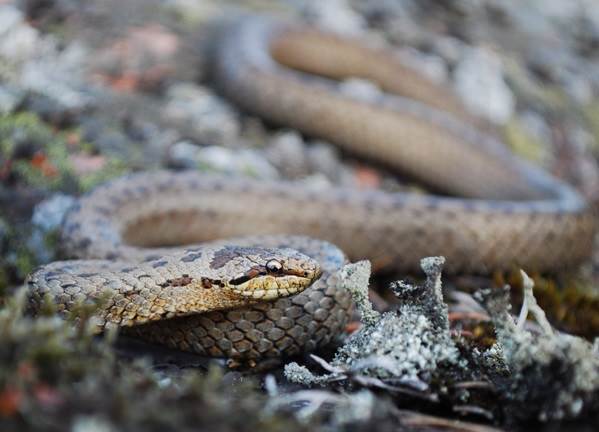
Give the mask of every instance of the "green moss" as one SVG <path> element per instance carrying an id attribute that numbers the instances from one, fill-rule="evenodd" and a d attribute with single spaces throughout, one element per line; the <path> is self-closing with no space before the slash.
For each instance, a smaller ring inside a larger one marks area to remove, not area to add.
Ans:
<path id="1" fill-rule="evenodd" d="M 535 283 L 535 296 L 540 306 L 546 313 L 553 325 L 564 331 L 592 339 L 599 334 L 599 297 L 591 286 L 589 286 L 590 282 L 576 276 L 566 277 L 560 280 L 544 277 L 537 274 L 532 276 Z M 502 286 L 506 283 L 512 287 L 512 302 L 515 308 L 520 308 L 522 303 L 522 279 L 518 272 L 514 271 L 505 278 L 499 277 L 496 282 L 497 286 Z"/>
<path id="2" fill-rule="evenodd" d="M 83 192 L 108 179 L 121 175 L 128 170 L 125 163 L 114 157 L 106 157 L 102 167 L 89 173 L 78 174 L 70 155 L 93 156 L 93 146 L 87 142 L 78 142 L 78 133 L 74 131 L 56 131 L 32 113 L 19 113 L 0 117 L 0 159 L 10 161 L 12 172 L 23 182 L 32 187 L 50 190 L 60 190 L 74 193 Z M 24 157 L 16 153 L 18 148 L 25 148 L 33 154 Z M 67 144 L 75 136 L 75 144 Z"/>
<path id="3" fill-rule="evenodd" d="M 51 303 L 46 304 L 42 315 L 32 318 L 24 315 L 25 292 L 21 291 L 8 300 L 4 308 L 0 310 L 0 424 L 0 430 L 35 430 L 56 431 L 82 429 L 79 424 L 104 424 L 112 430 L 140 430 L 171 430 L 266 431 L 276 430 L 301 431 L 309 428 L 295 422 L 292 417 L 265 412 L 266 396 L 258 391 L 256 382 L 250 379 L 227 381 L 219 369 L 211 369 L 204 374 L 197 370 L 186 370 L 169 377 L 152 369 L 148 361 L 140 360 L 129 363 L 117 360 L 112 345 L 113 333 L 99 339 L 94 338 L 87 323 L 94 310 L 94 305 L 81 305 L 76 327 L 72 321 L 57 320 Z"/>
<path id="4" fill-rule="evenodd" d="M 543 144 L 526 131 L 520 122 L 516 119 L 512 119 L 504 128 L 504 134 L 506 141 L 514 152 L 520 156 L 534 162 L 538 163 L 542 162 L 546 149 Z"/>
<path id="5" fill-rule="evenodd" d="M 22 279 L 33 271 L 38 264 L 35 259 L 31 251 L 24 246 L 22 246 L 17 249 L 16 254 L 15 265 L 18 275 L 18 277 Z"/>
<path id="6" fill-rule="evenodd" d="M 593 152 L 595 155 L 599 155 L 599 100 L 595 100 L 590 104 L 583 108 L 583 114 L 585 118 L 591 132 L 594 138 L 593 143 Z"/>
<path id="7" fill-rule="evenodd" d="M 539 107 L 541 111 L 558 112 L 565 112 L 570 108 L 571 104 L 570 100 L 564 89 L 558 86 L 543 84 L 541 80 L 536 79 L 521 65 L 514 59 L 508 59 L 504 58 L 504 63 L 506 78 L 519 101 L 530 105 Z"/>

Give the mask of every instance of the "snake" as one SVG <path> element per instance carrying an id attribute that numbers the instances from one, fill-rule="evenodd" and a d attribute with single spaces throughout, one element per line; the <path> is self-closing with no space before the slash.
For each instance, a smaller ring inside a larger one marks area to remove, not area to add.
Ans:
<path id="1" fill-rule="evenodd" d="M 486 123 L 469 113 L 452 91 L 425 78 L 421 72 L 405 65 L 393 49 L 337 35 L 306 24 L 270 17 L 249 15 L 229 21 L 217 32 L 211 49 L 210 76 L 217 90 L 242 110 L 273 125 L 289 127 L 338 145 L 343 151 L 401 173 L 425 184 L 434 195 L 341 187 L 314 188 L 301 182 L 258 180 L 191 171 L 178 172 L 163 170 L 136 173 L 107 182 L 81 197 L 67 215 L 60 236 L 65 255 L 76 260 L 53 262 L 35 271 L 28 279 L 31 308 L 38 311 L 49 296 L 57 305 L 59 313 L 66 315 L 82 302 L 94 300 L 102 305 L 93 322 L 99 332 L 113 326 L 142 338 L 174 348 L 242 362 L 278 359 L 313 350 L 330 342 L 343 333 L 352 310 L 350 294 L 341 288 L 339 270 L 348 260 L 369 259 L 376 269 L 415 272 L 422 256 L 444 255 L 448 272 L 482 274 L 519 267 L 542 272 L 555 272 L 576 267 L 591 255 L 596 222 L 592 207 L 574 188 L 545 171 L 514 156 Z M 342 80 L 355 77 L 373 83 L 371 95 L 357 95 L 347 91 Z"/>

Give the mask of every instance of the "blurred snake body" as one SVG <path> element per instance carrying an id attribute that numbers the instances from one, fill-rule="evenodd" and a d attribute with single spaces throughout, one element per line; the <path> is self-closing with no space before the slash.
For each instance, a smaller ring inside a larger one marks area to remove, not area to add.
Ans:
<path id="1" fill-rule="evenodd" d="M 554 271 L 575 266 L 590 256 L 596 222 L 588 204 L 572 188 L 543 171 L 515 158 L 490 134 L 483 132 L 452 94 L 404 65 L 390 49 L 372 47 L 306 26 L 258 17 L 245 17 L 226 26 L 214 47 L 212 75 L 221 92 L 243 109 L 273 123 L 293 127 L 310 136 L 326 139 L 357 155 L 400 171 L 451 197 L 333 188 L 317 190 L 298 183 L 243 180 L 196 173 L 148 172 L 117 179 L 89 192 L 68 215 L 63 230 L 64 249 L 78 261 L 55 262 L 35 272 L 29 279 L 33 309 L 39 308 L 44 296 L 50 295 L 65 314 L 79 301 L 108 296 L 95 322 L 100 330 L 110 325 L 122 326 L 143 337 L 175 348 L 243 360 L 291 355 L 321 346 L 343 331 L 351 306 L 349 294 L 340 289 L 337 271 L 346 260 L 342 250 L 352 259 L 370 259 L 376 267 L 413 272 L 422 256 L 444 255 L 451 272 L 486 273 L 520 266 L 529 270 Z M 367 78 L 381 88 L 366 100 L 345 93 L 337 80 L 349 77 Z M 212 243 L 182 249 L 178 247 L 207 241 Z"/>

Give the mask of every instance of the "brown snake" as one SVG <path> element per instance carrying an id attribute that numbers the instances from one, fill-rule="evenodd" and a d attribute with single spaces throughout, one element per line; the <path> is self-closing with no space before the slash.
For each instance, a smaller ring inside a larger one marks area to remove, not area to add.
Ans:
<path id="1" fill-rule="evenodd" d="M 273 183 L 217 177 L 195 173 L 144 173 L 122 178 L 93 190 L 68 214 L 63 231 L 64 246 L 69 256 L 106 261 L 56 262 L 37 271 L 29 279 L 34 307 L 49 293 L 65 312 L 78 300 L 98 297 L 104 290 L 112 294 L 96 321 L 100 329 L 110 323 L 127 327 L 146 338 L 186 350 L 244 360 L 289 355 L 320 346 L 342 331 L 350 308 L 349 295 L 338 288 L 336 271 L 346 260 L 340 250 L 325 241 L 284 235 L 301 234 L 335 243 L 352 259 L 369 258 L 375 266 L 414 271 L 420 258 L 431 255 L 445 255 L 450 271 L 483 273 L 520 266 L 530 270 L 553 271 L 574 266 L 590 256 L 596 222 L 589 206 L 572 188 L 546 173 L 515 158 L 494 137 L 478 129 L 453 95 L 401 64 L 391 50 L 371 48 L 309 27 L 273 21 L 262 17 L 246 17 L 226 27 L 215 46 L 213 77 L 223 93 L 244 109 L 263 118 L 330 141 L 355 154 L 394 168 L 440 191 L 464 198 L 342 189 L 312 190 L 295 183 Z M 377 83 L 383 91 L 370 100 L 358 100 L 340 92 L 335 78 L 362 77 Z M 164 247 L 244 235 L 284 234 L 231 241 L 238 246 L 202 246 L 184 250 Z M 322 270 L 322 277 L 308 287 Z M 308 256 L 320 263 L 321 271 Z"/>

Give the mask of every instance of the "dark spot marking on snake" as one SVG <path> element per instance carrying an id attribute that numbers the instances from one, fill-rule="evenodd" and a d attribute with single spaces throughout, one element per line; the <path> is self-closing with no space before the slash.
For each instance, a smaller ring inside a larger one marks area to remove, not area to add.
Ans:
<path id="1" fill-rule="evenodd" d="M 152 265 L 153 268 L 156 268 L 163 267 L 168 264 L 168 261 L 164 260 L 161 260 L 154 262 Z"/>
<path id="2" fill-rule="evenodd" d="M 238 253 L 233 248 L 229 247 L 223 247 L 215 252 L 213 258 L 210 263 L 210 267 L 214 269 L 218 269 L 223 267 L 228 262 L 232 259 L 238 256 Z"/>
<path id="3" fill-rule="evenodd" d="M 242 276 L 241 276 L 231 280 L 230 283 L 232 285 L 240 285 L 250 280 L 251 279 L 248 275 L 244 275 Z"/>
<path id="4" fill-rule="evenodd" d="M 82 278 L 87 278 L 91 277 L 96 276 L 99 274 L 95 272 L 90 272 L 92 273 L 82 273 L 75 275 Z"/>
<path id="5" fill-rule="evenodd" d="M 173 287 L 186 286 L 192 283 L 193 282 L 193 278 L 192 278 L 187 274 L 183 274 L 181 277 L 173 279 L 167 279 L 165 283 L 160 284 L 161 287 L 169 287 L 169 286 Z M 202 278 L 201 283 L 204 288 L 208 288 L 212 286 L 212 284 L 209 285 L 211 286 L 207 286 L 206 287 L 204 278 Z"/>
<path id="6" fill-rule="evenodd" d="M 158 255 L 148 255 L 144 260 L 144 262 L 147 262 L 156 260 L 162 257 Z"/>
<path id="7" fill-rule="evenodd" d="M 213 287 L 214 286 L 221 287 L 225 286 L 221 280 L 217 279 L 212 279 L 204 277 L 202 278 L 201 279 L 201 286 L 204 288 L 208 289 Z"/>
<path id="8" fill-rule="evenodd" d="M 121 269 L 121 272 L 128 273 L 129 273 L 135 270 L 137 268 L 133 267 L 126 267 Z"/>
<path id="9" fill-rule="evenodd" d="M 186 254 L 183 258 L 182 256 L 181 261 L 186 262 L 191 262 L 196 260 L 202 257 L 202 252 L 193 252 Z"/>

